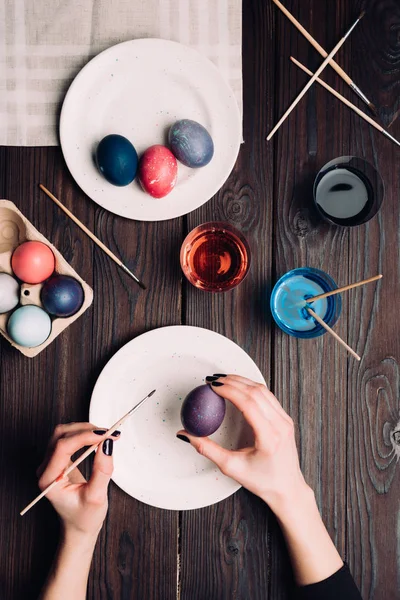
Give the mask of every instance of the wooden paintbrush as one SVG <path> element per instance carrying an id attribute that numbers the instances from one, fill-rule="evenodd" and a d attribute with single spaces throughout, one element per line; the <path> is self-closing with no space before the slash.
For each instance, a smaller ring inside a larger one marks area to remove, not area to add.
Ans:
<path id="1" fill-rule="evenodd" d="M 103 441 L 109 437 L 122 425 L 124 421 L 140 408 L 141 405 L 157 391 L 153 390 L 110 428 L 104 433 L 99 442 L 91 446 L 76 460 L 68 467 L 50 484 L 29 504 L 20 512 L 21 517 L 25 514 L 51 490 L 92 453 L 94 452 Z"/>
<path id="2" fill-rule="evenodd" d="M 363 11 L 357 19 L 344 36 L 338 43 L 335 47 L 323 62 L 310 80 L 306 85 L 302 91 L 284 114 L 267 137 L 268 142 L 304 96 L 328 64 L 332 58 L 338 51 L 345 42 L 353 30 L 363 17 L 366 11 Z"/>
<path id="3" fill-rule="evenodd" d="M 362 118 L 370 124 L 384 135 L 393 142 L 399 146 L 400 146 L 400 142 L 389 133 L 380 125 L 369 116 L 362 111 L 334 89 L 326 83 L 321 79 L 317 77 L 316 81 L 355 112 Z M 290 58 L 292 62 L 306 73 L 311 76 L 313 75 L 312 71 L 311 71 L 301 63 L 292 56 Z"/>
<path id="4" fill-rule="evenodd" d="M 126 273 L 143 289 L 147 289 L 143 282 L 138 279 L 106 245 L 96 236 L 68 209 L 43 185 L 40 183 L 39 187 L 58 207 L 81 228 L 88 236 L 98 246 Z"/>
<path id="5" fill-rule="evenodd" d="M 325 50 L 297 20 L 279 0 L 272 0 L 302 34 L 325 59 L 329 55 Z M 376 114 L 376 107 L 365 95 L 354 82 L 336 62 L 332 59 L 329 64 L 339 75 L 367 105 L 374 114 Z"/>

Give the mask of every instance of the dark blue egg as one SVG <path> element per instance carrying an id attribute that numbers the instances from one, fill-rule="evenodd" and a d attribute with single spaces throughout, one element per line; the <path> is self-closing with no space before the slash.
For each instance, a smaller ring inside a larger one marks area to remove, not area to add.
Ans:
<path id="1" fill-rule="evenodd" d="M 212 138 L 206 129 L 200 124 L 195 121 L 187 119 L 183 119 L 176 122 L 169 130 L 169 143 L 171 150 L 177 159 L 185 165 L 192 168 L 202 167 L 208 164 L 212 159 L 214 152 L 214 146 Z"/>
<path id="2" fill-rule="evenodd" d="M 131 183 L 136 176 L 138 164 L 138 156 L 136 150 L 129 140 L 122 136 L 115 134 L 111 134 L 102 139 L 97 148 L 96 155 L 97 166 L 100 171 L 111 184 L 118 186 L 125 186 Z"/>
<path id="3" fill-rule="evenodd" d="M 209 436 L 215 432 L 222 424 L 225 414 L 226 407 L 225 400 L 211 389 L 209 385 L 201 385 L 192 390 L 186 397 L 181 408 L 181 421 L 184 428 L 189 434 L 199 437 Z"/>
<path id="4" fill-rule="evenodd" d="M 52 275 L 44 284 L 41 291 L 41 301 L 46 311 L 52 315 L 59 317 L 69 317 L 78 312 L 82 305 L 84 300 L 84 293 L 81 284 L 75 279 L 66 275 Z"/>

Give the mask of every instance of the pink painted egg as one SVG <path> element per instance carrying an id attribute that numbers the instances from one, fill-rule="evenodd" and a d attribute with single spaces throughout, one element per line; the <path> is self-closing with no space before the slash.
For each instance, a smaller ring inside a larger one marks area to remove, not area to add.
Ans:
<path id="1" fill-rule="evenodd" d="M 139 168 L 139 180 L 145 192 L 156 198 L 162 198 L 171 192 L 175 185 L 177 178 L 177 172 L 178 168 L 176 159 L 172 152 L 166 147 L 162 145 L 153 145 L 146 150 L 140 159 Z"/>

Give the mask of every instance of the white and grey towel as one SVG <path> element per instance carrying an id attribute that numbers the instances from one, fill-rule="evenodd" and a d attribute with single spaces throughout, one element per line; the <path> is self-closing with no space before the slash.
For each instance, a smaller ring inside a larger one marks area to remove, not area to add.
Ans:
<path id="1" fill-rule="evenodd" d="M 177 41 L 197 49 L 216 64 L 232 88 L 242 112 L 242 83 L 241 40 L 242 0 L 0 0 L 0 145 L 49 146 L 58 144 L 58 118 L 63 98 L 71 82 L 81 68 L 94 56 L 111 45 L 135 38 L 156 37 Z"/>

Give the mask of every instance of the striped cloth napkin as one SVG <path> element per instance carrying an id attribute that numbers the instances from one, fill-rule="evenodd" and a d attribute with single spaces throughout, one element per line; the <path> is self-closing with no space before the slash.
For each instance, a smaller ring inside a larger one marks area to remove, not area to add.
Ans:
<path id="1" fill-rule="evenodd" d="M 242 84 L 241 39 L 242 4 L 240 0 L 0 0 L 0 145 L 47 146 L 58 145 L 58 118 L 63 99 L 70 84 L 78 72 L 90 59 L 101 51 L 117 43 L 135 38 L 156 37 L 177 41 L 197 49 L 216 64 L 234 91 L 239 107 L 242 112 Z"/>

